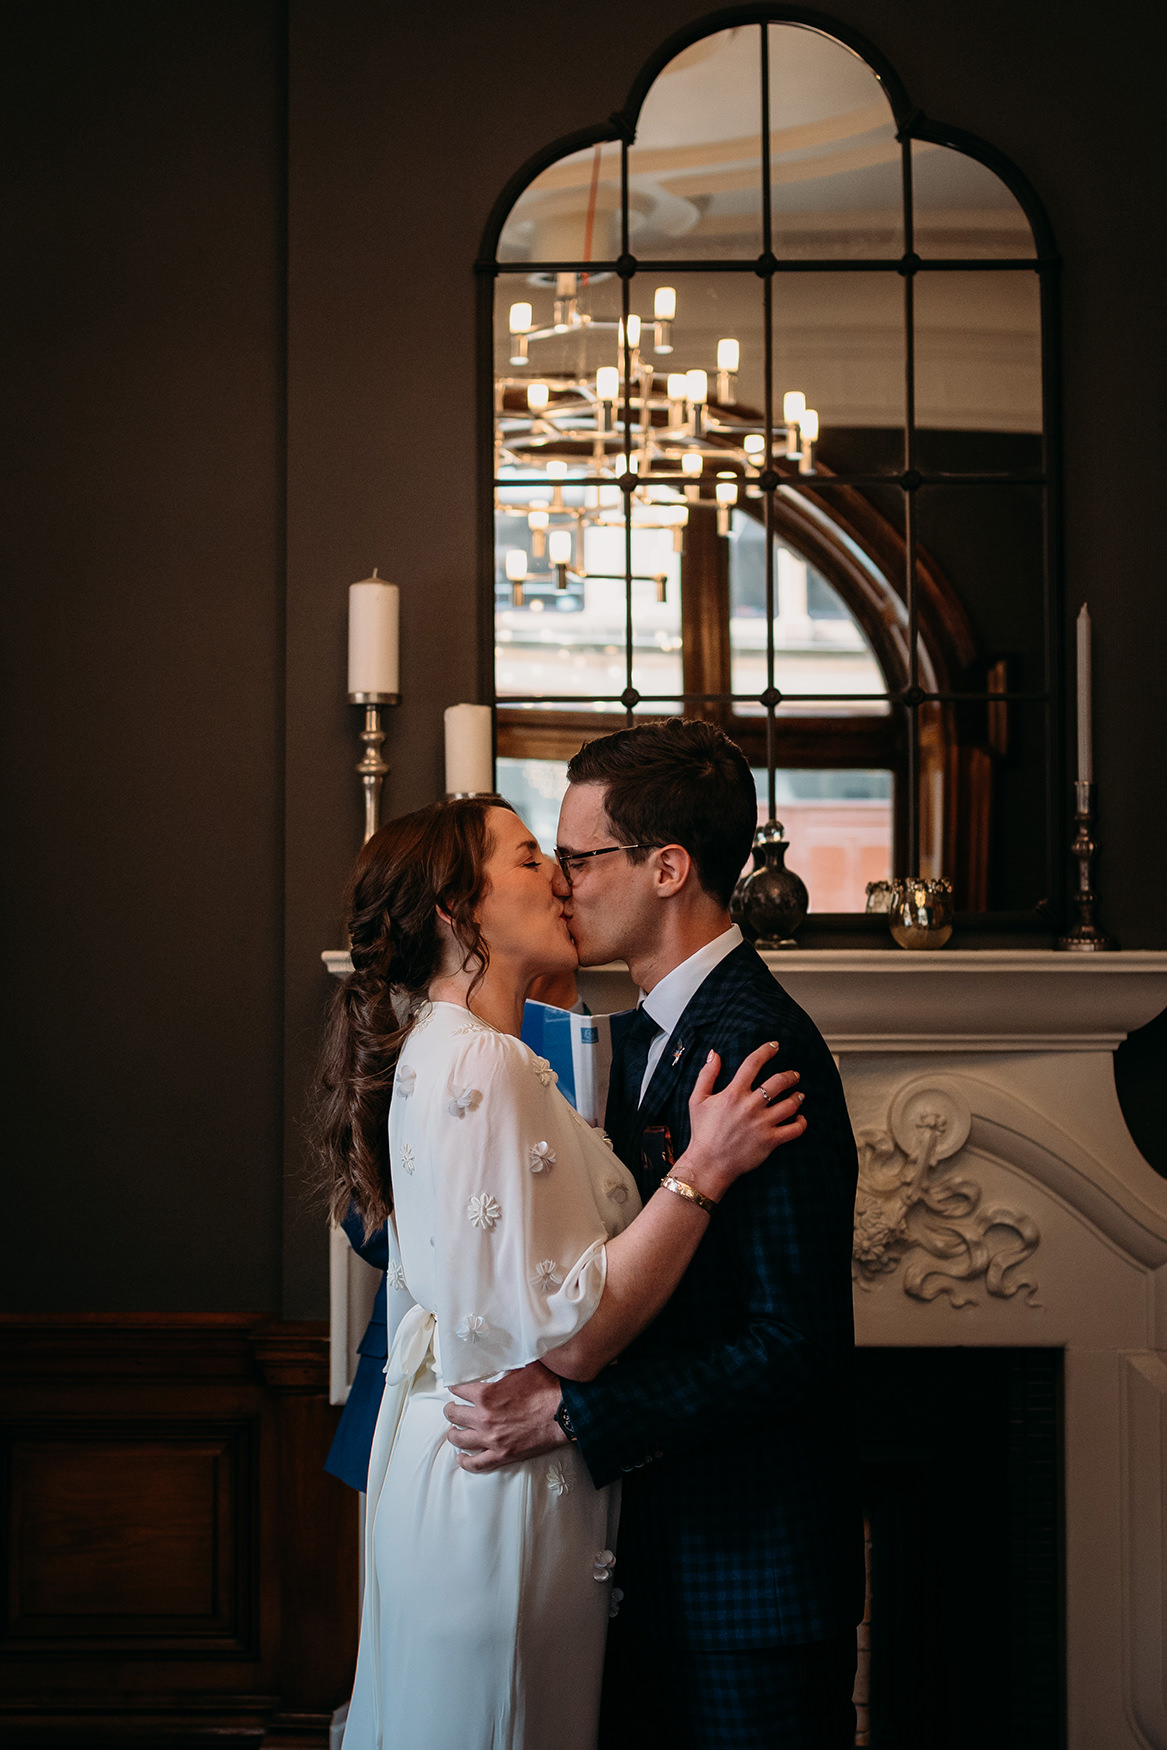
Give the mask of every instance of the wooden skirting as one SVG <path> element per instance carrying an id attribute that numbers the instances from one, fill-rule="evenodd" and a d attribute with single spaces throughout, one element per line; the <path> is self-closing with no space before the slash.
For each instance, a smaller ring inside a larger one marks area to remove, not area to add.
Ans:
<path id="1" fill-rule="evenodd" d="M 263 1321 L 246 1315 L 0 1316 L 0 1476 L 5 1574 L 0 1646 L 0 1741 L 13 1748 L 191 1750 L 205 1745 L 324 1746 L 331 1713 L 349 1693 L 357 1635 L 357 1496 L 321 1469 L 338 1415 L 328 1404 L 328 1345 L 325 1325 Z"/>

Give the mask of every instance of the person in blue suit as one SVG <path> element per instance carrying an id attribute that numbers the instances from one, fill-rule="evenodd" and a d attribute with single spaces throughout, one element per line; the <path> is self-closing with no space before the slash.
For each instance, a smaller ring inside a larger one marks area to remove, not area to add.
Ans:
<path id="1" fill-rule="evenodd" d="M 323 1468 L 359 1492 L 365 1491 L 373 1435 L 383 1393 L 384 1381 L 383 1371 L 388 1351 L 386 1306 L 386 1273 L 388 1262 L 388 1236 L 384 1224 L 366 1238 L 363 1219 L 351 1204 L 341 1226 L 356 1254 L 381 1274 L 369 1321 L 358 1348 L 358 1364 L 333 1441 Z"/>
<path id="2" fill-rule="evenodd" d="M 750 849 L 757 814 L 752 776 L 742 752 L 714 725 L 676 720 L 626 729 L 588 744 L 572 759 L 558 833 L 563 892 L 583 966 L 624 958 L 644 995 L 635 1016 L 614 1031 L 606 1129 L 646 1198 L 688 1142 L 688 1098 L 709 1050 L 720 1053 L 722 1083 L 761 1041 L 779 1041 L 778 1067 L 800 1071 L 807 1131 L 723 1197 L 689 1270 L 657 1320 L 594 1380 L 562 1383 L 537 1362 L 491 1383 L 456 1386 L 447 1414 L 463 1468 L 484 1471 L 574 1439 L 597 1486 L 624 1477 L 616 1578 L 624 1598 L 608 1642 L 602 1747 L 613 1750 L 668 1743 L 670 1750 L 843 1750 L 854 1743 L 855 1626 L 863 1611 L 862 1533 L 854 1476 L 851 1388 L 853 1345 L 851 1254 L 857 1156 L 837 1068 L 822 1036 L 729 919 L 729 897 Z"/>

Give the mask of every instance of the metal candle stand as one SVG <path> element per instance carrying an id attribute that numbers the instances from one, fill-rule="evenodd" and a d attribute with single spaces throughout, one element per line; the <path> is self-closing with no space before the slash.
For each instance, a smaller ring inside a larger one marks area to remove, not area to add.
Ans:
<path id="1" fill-rule="evenodd" d="M 1111 951 L 1117 944 L 1105 935 L 1096 921 L 1097 896 L 1092 887 L 1091 864 L 1097 847 L 1091 831 L 1094 811 L 1094 783 L 1077 781 L 1075 785 L 1075 835 L 1070 848 L 1078 866 L 1078 880 L 1073 902 L 1077 917 L 1069 932 L 1058 940 L 1058 949 L 1074 952 Z"/>
<path id="2" fill-rule="evenodd" d="M 363 788 L 365 805 L 365 828 L 362 844 L 367 843 L 380 825 L 380 804 L 383 781 L 390 768 L 380 755 L 385 733 L 381 725 L 381 706 L 399 704 L 399 693 L 370 693 L 356 692 L 348 695 L 351 704 L 363 706 L 365 715 L 364 726 L 359 735 L 364 748 L 363 756 L 356 767 Z"/>

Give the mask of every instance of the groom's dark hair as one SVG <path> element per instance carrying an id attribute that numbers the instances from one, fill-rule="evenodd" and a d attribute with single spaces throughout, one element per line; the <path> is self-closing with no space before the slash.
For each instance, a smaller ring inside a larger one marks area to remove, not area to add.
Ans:
<path id="1" fill-rule="evenodd" d="M 750 851 L 757 822 L 756 792 L 749 765 L 740 748 L 719 728 L 703 721 L 674 719 L 637 725 L 586 743 L 567 766 L 569 783 L 601 785 L 605 791 L 605 813 L 620 842 L 634 845 L 680 844 L 690 853 L 701 887 L 726 906 Z M 644 861 L 645 851 L 629 852 L 632 861 Z"/>

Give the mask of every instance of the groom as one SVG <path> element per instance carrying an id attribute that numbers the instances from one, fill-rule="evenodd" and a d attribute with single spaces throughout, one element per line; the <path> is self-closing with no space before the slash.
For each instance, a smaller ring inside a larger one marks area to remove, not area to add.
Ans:
<path id="1" fill-rule="evenodd" d="M 742 752 L 715 726 L 676 719 L 621 731 L 587 744 L 572 760 L 559 825 L 560 885 L 583 966 L 624 959 L 644 995 L 636 1016 L 616 1038 L 605 1126 L 647 1201 L 688 1141 L 688 1095 L 709 1049 L 721 1054 L 720 1087 L 761 1041 L 781 1042 L 776 1068 L 800 1070 L 808 1130 L 726 1194 L 679 1289 L 651 1327 L 590 1383 L 561 1382 L 538 1362 L 491 1384 L 460 1385 L 447 1412 L 467 1470 L 487 1470 L 575 1439 L 596 1486 L 624 1479 L 616 1581 L 624 1596 L 608 1642 L 603 1750 L 790 1746 L 792 1750 L 843 1750 L 854 1742 L 855 1627 L 863 1605 L 861 1538 L 852 1478 L 850 1377 L 853 1349 L 850 1261 L 857 1158 L 837 1069 L 819 1033 L 730 921 L 728 899 L 750 849 L 756 818 L 754 783 Z"/>

